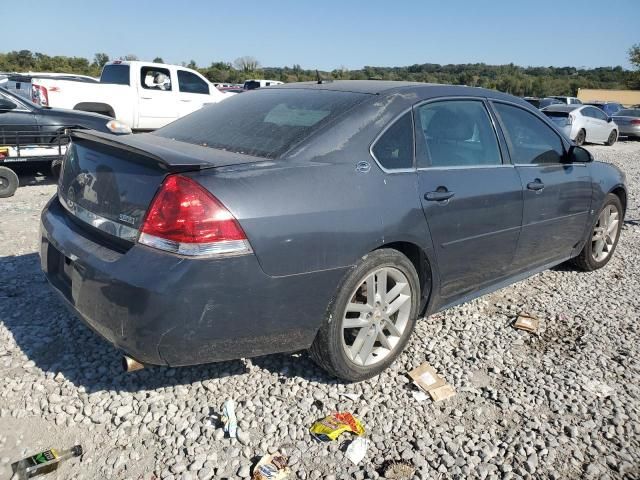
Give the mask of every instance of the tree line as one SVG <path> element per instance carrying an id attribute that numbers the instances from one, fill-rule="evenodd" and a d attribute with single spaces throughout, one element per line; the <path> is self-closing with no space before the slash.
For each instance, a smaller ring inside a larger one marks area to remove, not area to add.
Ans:
<path id="1" fill-rule="evenodd" d="M 263 78 L 291 82 L 316 80 L 318 75 L 323 79 L 358 79 L 396 80 L 466 85 L 494 89 L 521 96 L 576 95 L 579 88 L 623 89 L 640 88 L 640 73 L 624 69 L 620 66 L 591 68 L 563 67 L 523 67 L 512 64 L 504 65 L 488 65 L 483 63 L 442 65 L 433 63 L 416 64 L 402 67 L 386 67 L 366 66 L 361 69 L 338 68 L 331 71 L 319 71 L 303 68 L 299 65 L 280 67 L 262 67 L 254 57 L 241 57 L 232 62 L 216 61 L 205 67 L 199 66 L 192 60 L 182 65 L 198 71 L 212 82 L 240 83 L 249 78 Z M 99 76 L 102 66 L 111 60 L 106 53 L 97 53 L 92 60 L 82 57 L 52 56 L 27 50 L 0 53 L 0 72 L 22 72 L 29 71 L 71 73 L 95 76 Z M 629 51 L 629 60 L 640 69 L 640 64 L 636 63 L 640 50 L 640 45 L 635 45 Z M 119 58 L 125 60 L 137 60 L 136 55 L 130 54 Z M 162 57 L 156 57 L 153 61 L 162 62 Z"/>

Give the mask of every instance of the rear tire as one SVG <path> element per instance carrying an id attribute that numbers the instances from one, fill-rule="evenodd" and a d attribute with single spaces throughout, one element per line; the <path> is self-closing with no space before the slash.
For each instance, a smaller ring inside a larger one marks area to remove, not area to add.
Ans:
<path id="1" fill-rule="evenodd" d="M 420 289 L 418 275 L 411 261 L 398 251 L 391 249 L 380 249 L 367 254 L 346 277 L 341 284 L 327 311 L 327 316 L 310 349 L 311 358 L 330 374 L 348 381 L 361 381 L 377 375 L 393 362 L 405 347 L 414 328 L 419 307 Z"/>
<path id="2" fill-rule="evenodd" d="M 576 145 L 580 146 L 584 144 L 586 137 L 586 133 L 584 129 L 581 129 L 576 136 L 575 141 Z"/>
<path id="3" fill-rule="evenodd" d="M 584 271 L 593 271 L 604 267 L 611 259 L 618 243 L 623 222 L 623 210 L 620 198 L 616 195 L 611 193 L 606 196 L 605 201 L 598 214 L 595 223 L 589 231 L 585 244 L 579 255 L 571 260 L 575 266 Z"/>
<path id="4" fill-rule="evenodd" d="M 17 174 L 12 170 L 4 166 L 0 166 L 0 198 L 5 198 L 13 196 L 19 185 L 19 180 Z"/>
<path id="5" fill-rule="evenodd" d="M 615 144 L 618 138 L 618 134 L 616 130 L 614 128 L 610 134 L 607 141 L 605 143 L 606 146 L 611 146 Z"/>

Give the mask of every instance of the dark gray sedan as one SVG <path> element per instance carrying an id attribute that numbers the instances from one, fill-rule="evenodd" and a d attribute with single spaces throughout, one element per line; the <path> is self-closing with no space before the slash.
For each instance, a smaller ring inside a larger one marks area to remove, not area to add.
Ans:
<path id="1" fill-rule="evenodd" d="M 613 120 L 619 128 L 619 135 L 634 139 L 640 139 L 640 108 L 630 108 L 628 109 L 623 109 L 617 112 L 612 118 Z"/>
<path id="2" fill-rule="evenodd" d="M 378 81 L 338 81 L 324 84 L 290 84 L 246 93 L 203 109 L 150 134 L 120 137 L 90 132 L 76 132 L 63 165 L 58 192 L 42 212 L 41 265 L 52 285 L 90 327 L 126 353 L 129 366 L 142 363 L 178 366 L 304 349 L 331 374 L 350 380 L 363 380 L 385 369 L 404 348 L 418 318 L 487 293 L 568 260 L 588 272 L 605 266 L 616 249 L 627 201 L 624 175 L 612 165 L 596 162 L 587 151 L 570 143 L 547 118 L 523 100 L 493 91 L 475 88 Z"/>

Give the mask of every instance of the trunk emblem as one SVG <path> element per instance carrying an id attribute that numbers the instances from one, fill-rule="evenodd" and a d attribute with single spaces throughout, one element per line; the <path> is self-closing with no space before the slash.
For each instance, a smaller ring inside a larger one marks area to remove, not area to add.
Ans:
<path id="1" fill-rule="evenodd" d="M 118 218 L 119 218 L 120 221 L 133 225 L 135 224 L 135 218 L 131 216 L 124 214 L 120 213 Z"/>
<path id="2" fill-rule="evenodd" d="M 361 161 L 356 164 L 356 171 L 360 172 L 361 173 L 368 173 L 370 170 L 371 166 L 368 162 L 364 161 Z"/>

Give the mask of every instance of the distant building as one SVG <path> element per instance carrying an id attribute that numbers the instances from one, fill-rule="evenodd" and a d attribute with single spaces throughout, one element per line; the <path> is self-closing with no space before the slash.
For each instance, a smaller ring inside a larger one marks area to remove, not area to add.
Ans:
<path id="1" fill-rule="evenodd" d="M 626 106 L 630 106 L 640 104 L 640 90 L 618 90 L 596 89 L 578 89 L 578 93 L 577 97 L 583 102 L 600 101 L 605 101 L 616 102 Z"/>

